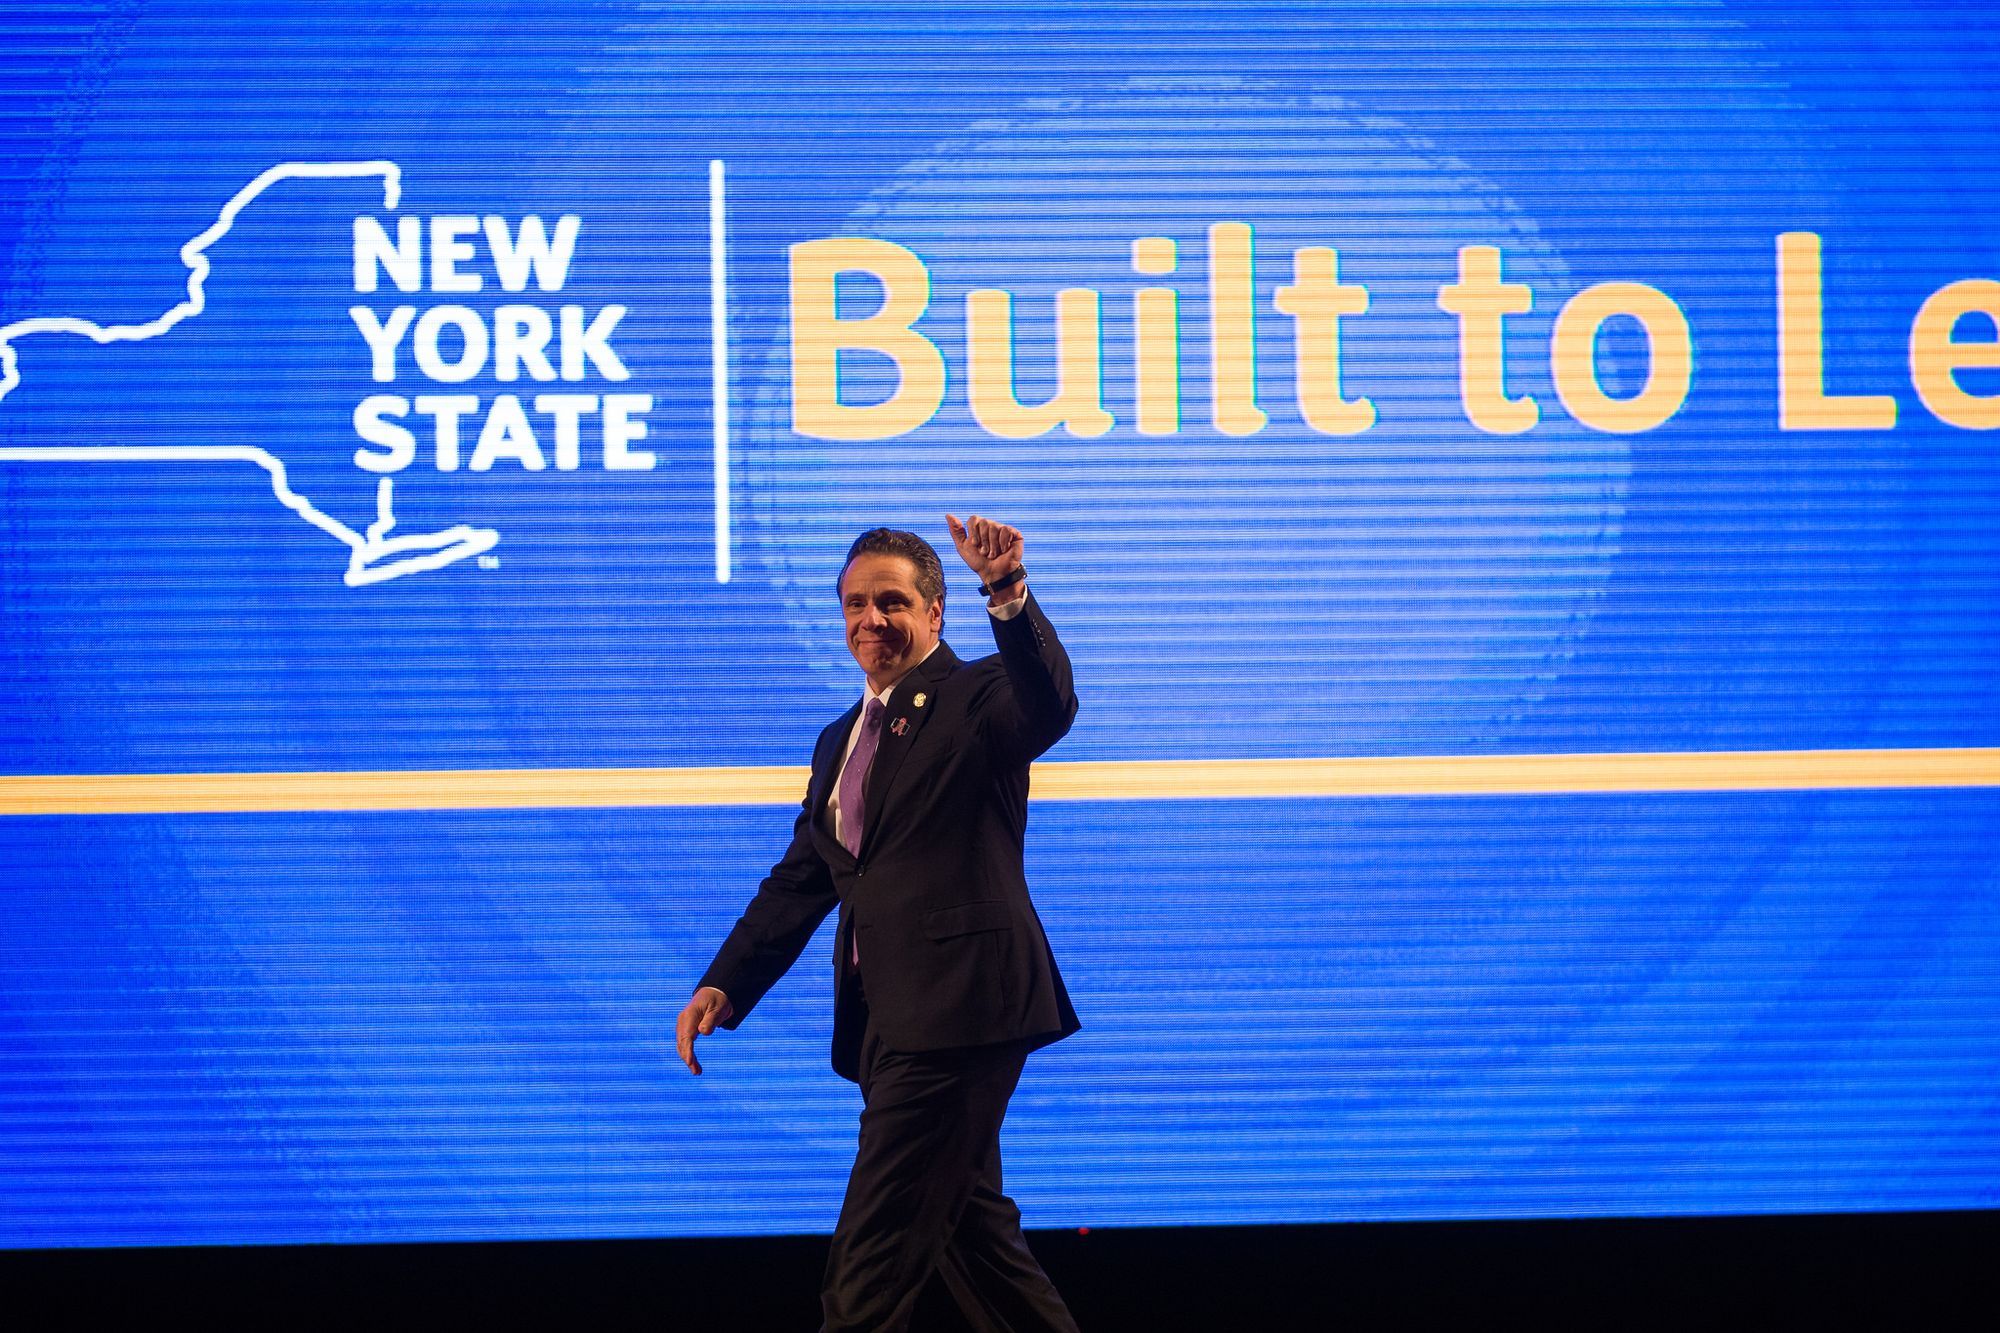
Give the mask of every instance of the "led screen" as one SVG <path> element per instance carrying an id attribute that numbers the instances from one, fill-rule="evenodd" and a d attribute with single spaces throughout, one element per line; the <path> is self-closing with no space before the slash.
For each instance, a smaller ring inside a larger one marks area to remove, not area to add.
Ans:
<path id="1" fill-rule="evenodd" d="M 1080 718 L 1035 772 L 1028 878 L 1085 1028 L 1033 1058 L 1007 1124 L 1008 1185 L 1035 1227 L 1947 1208 L 2000 1201 L 2000 914 L 1995 869 L 2000 373 L 1996 28 L 1976 7 L 1663 3 L 1474 5 L 222 4 L 133 1 L 8 7 L 0 247 L 0 1245 L 39 1246 L 743 1234 L 831 1229 L 860 1100 L 829 1068 L 831 928 L 739 1031 L 708 1040 L 699 1081 L 673 1057 L 672 1018 L 789 832 L 814 736 L 860 689 L 833 595 L 842 552 L 865 526 L 913 527 L 947 550 L 946 511 L 1018 524 L 1037 596 L 1074 658 Z M 992 651 L 974 580 L 955 570 L 945 636 L 967 658 Z"/>

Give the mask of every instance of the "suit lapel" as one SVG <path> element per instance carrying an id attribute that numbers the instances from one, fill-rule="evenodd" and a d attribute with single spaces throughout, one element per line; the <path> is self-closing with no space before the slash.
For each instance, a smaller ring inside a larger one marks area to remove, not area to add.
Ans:
<path id="1" fill-rule="evenodd" d="M 956 667 L 958 661 L 949 646 L 941 642 L 935 651 L 897 685 L 889 700 L 878 750 L 867 780 L 864 799 L 865 815 L 861 846 L 864 853 L 871 847 L 882 816 L 885 796 L 892 790 L 896 773 L 927 719 L 937 712 L 936 695 L 939 683 Z M 926 700 L 921 707 L 915 703 L 920 694 Z"/>

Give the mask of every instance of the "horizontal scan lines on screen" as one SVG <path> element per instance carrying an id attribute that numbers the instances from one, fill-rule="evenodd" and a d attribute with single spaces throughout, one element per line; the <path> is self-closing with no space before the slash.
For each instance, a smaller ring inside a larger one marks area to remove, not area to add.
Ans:
<path id="1" fill-rule="evenodd" d="M 2000 786 L 2000 747 L 1959 748 L 1417 756 L 1043 763 L 1033 769 L 1032 799 L 1070 801 L 1500 795 L 1983 787 Z M 801 799 L 808 773 L 803 766 L 757 767 L 449 770 L 0 776 L 0 816 L 456 809 L 512 809 L 791 805 Z"/>

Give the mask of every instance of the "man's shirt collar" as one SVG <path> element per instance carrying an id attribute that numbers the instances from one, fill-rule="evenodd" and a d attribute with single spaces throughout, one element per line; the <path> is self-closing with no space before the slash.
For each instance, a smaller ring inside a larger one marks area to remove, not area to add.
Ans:
<path id="1" fill-rule="evenodd" d="M 899 686 L 909 673 L 878 693 L 869 689 L 865 677 L 862 698 L 864 706 L 868 699 L 878 699 L 886 706 L 895 689 Z M 921 660 L 911 668 L 912 673 L 916 670 L 944 644 L 941 636 Z"/>

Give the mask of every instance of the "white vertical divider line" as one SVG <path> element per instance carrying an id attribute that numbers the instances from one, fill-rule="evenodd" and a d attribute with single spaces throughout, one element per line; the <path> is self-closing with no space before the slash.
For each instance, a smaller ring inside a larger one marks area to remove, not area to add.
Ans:
<path id="1" fill-rule="evenodd" d="M 718 583 L 727 584 L 732 578 L 731 545 L 730 461 L 729 457 L 730 415 L 725 164 L 720 158 L 709 162 L 709 250 L 711 297 L 711 378 L 713 449 L 715 577 Z"/>

